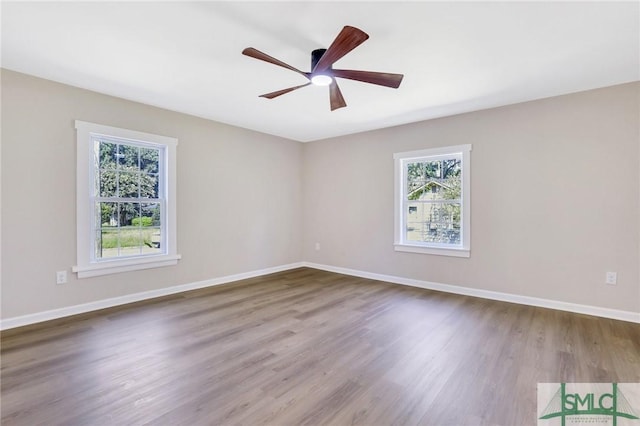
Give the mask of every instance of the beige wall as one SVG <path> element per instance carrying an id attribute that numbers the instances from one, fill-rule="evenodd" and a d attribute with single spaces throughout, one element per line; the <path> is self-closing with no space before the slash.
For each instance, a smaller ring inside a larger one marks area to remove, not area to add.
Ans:
<path id="1" fill-rule="evenodd" d="M 639 252 L 639 103 L 640 83 L 618 86 L 310 143 L 305 145 L 303 175 L 304 259 L 311 262 L 394 276 L 636 312 L 640 311 Z M 425 148 L 472 143 L 471 255 L 470 259 L 395 252 L 393 246 L 393 153 Z M 617 271 L 618 286 L 604 285 L 605 271 Z M 321 251 L 314 250 L 315 242 L 320 242 Z"/>
<path id="2" fill-rule="evenodd" d="M 8 71 L 2 71 L 2 318 L 8 318 L 130 294 L 267 268 L 299 261 L 301 249 L 301 159 L 303 144 L 87 91 Z M 75 187 L 76 147 L 74 123 L 76 119 L 174 137 L 178 137 L 178 251 L 184 256 L 177 266 L 78 280 L 69 268 L 76 263 Z M 69 270 L 69 281 L 66 285 L 55 285 L 55 272 L 59 270 Z"/>
<path id="3" fill-rule="evenodd" d="M 640 312 L 639 248 L 640 236 L 639 98 L 640 84 L 625 85 L 316 142 L 303 144 L 2 70 L 2 319 L 302 261 L 301 260 L 364 271 L 629 311 Z M 69 284 L 55 286 L 55 270 L 69 270 L 76 263 L 75 218 L 75 123 L 76 119 L 178 137 L 178 248 L 183 257 L 178 266 L 78 280 L 69 271 Z M 431 147 L 472 143 L 472 224 L 471 259 L 393 252 L 393 153 Z M 614 287 L 603 284 L 605 271 L 618 271 L 618 285 Z M 314 242 L 321 242 L 321 251 L 314 251 Z"/>

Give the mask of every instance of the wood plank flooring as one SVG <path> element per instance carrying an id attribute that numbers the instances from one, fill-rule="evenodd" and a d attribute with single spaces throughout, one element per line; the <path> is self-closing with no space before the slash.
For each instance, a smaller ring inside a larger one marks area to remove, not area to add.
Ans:
<path id="1" fill-rule="evenodd" d="M 640 382 L 640 325 L 582 315 L 429 291 L 304 268 L 6 331 L 1 334 L 1 425 L 456 425 L 536 425 L 536 386 L 538 382 Z"/>

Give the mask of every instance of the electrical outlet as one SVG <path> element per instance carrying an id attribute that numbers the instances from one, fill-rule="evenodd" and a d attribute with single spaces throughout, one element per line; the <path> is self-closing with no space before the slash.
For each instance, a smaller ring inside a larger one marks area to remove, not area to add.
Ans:
<path id="1" fill-rule="evenodd" d="M 617 273 L 615 272 L 607 272 L 606 275 L 606 281 L 605 279 L 606 284 L 611 285 L 616 285 L 617 283 Z"/>
<path id="2" fill-rule="evenodd" d="M 67 271 L 57 271 L 56 274 L 56 284 L 63 284 L 67 282 Z"/>
<path id="3" fill-rule="evenodd" d="M 320 250 L 320 244 L 321 243 L 317 242 L 315 244 L 315 250 L 318 251 Z"/>

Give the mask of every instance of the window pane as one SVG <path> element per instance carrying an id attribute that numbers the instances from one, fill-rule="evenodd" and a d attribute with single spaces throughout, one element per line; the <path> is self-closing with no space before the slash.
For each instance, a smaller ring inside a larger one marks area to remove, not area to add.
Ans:
<path id="1" fill-rule="evenodd" d="M 407 222 L 406 239 L 408 241 L 421 242 L 425 241 L 424 234 L 424 222 Z"/>
<path id="2" fill-rule="evenodd" d="M 132 172 L 120 171 L 118 174 L 118 189 L 119 191 L 118 196 L 122 198 L 138 198 L 139 192 L 139 173 Z"/>
<path id="3" fill-rule="evenodd" d="M 99 143 L 99 169 L 116 169 L 116 161 L 117 145 L 113 143 L 101 141 Z"/>
<path id="4" fill-rule="evenodd" d="M 160 216 L 161 212 L 159 203 L 145 203 L 141 205 L 141 213 L 143 226 L 161 226 Z"/>
<path id="5" fill-rule="evenodd" d="M 102 226 L 103 221 L 102 220 L 102 203 L 96 202 L 93 207 L 93 217 L 91 225 L 91 230 L 94 231 L 99 230 Z"/>
<path id="6" fill-rule="evenodd" d="M 406 221 L 409 222 L 422 221 L 423 215 L 423 209 L 424 203 L 408 203 L 407 208 L 407 212 Z"/>
<path id="7" fill-rule="evenodd" d="M 134 226 L 132 222 L 135 218 L 140 218 L 140 204 L 133 202 L 131 203 L 119 203 L 120 214 L 119 221 L 120 227 L 125 227 Z"/>
<path id="8" fill-rule="evenodd" d="M 145 254 L 159 254 L 164 252 L 164 248 L 161 247 L 162 239 L 161 232 L 161 228 L 155 227 L 147 227 L 142 229 L 143 244 L 142 251 Z"/>
<path id="9" fill-rule="evenodd" d="M 157 174 L 148 175 L 150 174 L 140 174 L 140 198 L 159 198 L 158 193 L 158 183 L 159 181 Z"/>
<path id="10" fill-rule="evenodd" d="M 118 146 L 118 164 L 121 169 L 132 170 L 139 170 L 139 152 L 140 148 L 133 146 L 123 144 Z"/>
<path id="11" fill-rule="evenodd" d="M 96 241 L 96 258 L 111 258 L 119 256 L 119 231 L 117 227 L 106 227 L 97 232 Z"/>
<path id="12" fill-rule="evenodd" d="M 93 139 L 93 160 L 91 166 L 91 173 L 93 180 L 93 187 L 91 195 L 93 197 L 99 196 L 100 192 L 100 149 L 101 141 Z"/>
<path id="13" fill-rule="evenodd" d="M 101 230 L 97 230 L 96 232 L 95 230 L 94 252 L 94 257 L 95 259 L 99 259 L 103 257 L 102 254 L 102 232 Z"/>
<path id="14" fill-rule="evenodd" d="M 461 193 L 461 160 L 457 158 L 449 158 L 430 161 L 407 163 L 407 200 L 422 200 L 426 201 L 435 200 L 459 200 Z"/>
<path id="15" fill-rule="evenodd" d="M 407 221 L 407 241 L 416 241 L 433 243 L 452 244 L 460 244 L 460 204 L 448 203 L 426 203 L 421 206 L 417 205 L 417 213 L 422 206 L 422 222 L 412 222 L 409 214 Z"/>
<path id="16" fill-rule="evenodd" d="M 119 232 L 120 256 L 128 256 L 141 254 L 141 247 L 143 243 L 140 226 L 140 203 L 119 203 L 120 213 L 120 227 Z"/>
<path id="17" fill-rule="evenodd" d="M 426 179 L 425 163 L 417 162 L 407 163 L 407 193 L 411 193 L 416 189 L 423 185 Z"/>
<path id="18" fill-rule="evenodd" d="M 120 234 L 120 239 L 121 245 L 119 255 L 122 256 L 133 256 L 142 254 L 141 240 L 142 242 L 141 231 L 138 229 L 121 229 Z"/>
<path id="19" fill-rule="evenodd" d="M 96 203 L 96 219 L 95 227 L 97 230 L 95 244 L 95 257 L 98 259 L 102 258 L 117 257 L 119 241 L 118 232 L 118 224 L 119 216 L 118 203 L 106 202 Z"/>
<path id="20" fill-rule="evenodd" d="M 112 197 L 117 196 L 117 172 L 113 171 L 100 171 L 99 180 L 99 193 L 101 197 Z"/>
<path id="21" fill-rule="evenodd" d="M 140 169 L 147 173 L 158 173 L 159 169 L 159 150 L 150 148 L 140 148 Z"/>
<path id="22" fill-rule="evenodd" d="M 94 227 L 97 231 L 95 239 L 95 258 L 99 259 L 146 254 L 163 253 L 161 229 L 161 212 L 160 203 L 119 202 L 101 202 L 96 204 L 95 221 Z M 159 198 L 159 150 L 106 142 L 99 142 L 99 148 L 96 160 L 98 167 L 98 188 L 100 197 L 129 198 Z"/>
<path id="23" fill-rule="evenodd" d="M 407 209 L 406 213 L 407 233 L 406 237 L 407 241 L 424 241 L 423 236 L 423 227 L 424 229 L 423 219 L 424 203 L 409 203 L 406 208 Z"/>
<path id="24" fill-rule="evenodd" d="M 108 202 L 97 203 L 97 210 L 99 214 L 99 221 L 95 225 L 96 229 L 108 227 L 118 227 L 118 203 Z"/>
<path id="25" fill-rule="evenodd" d="M 143 253 L 148 254 L 157 254 L 165 252 L 165 247 L 162 247 L 162 237 L 160 225 L 160 203 L 145 203 L 141 205 L 141 218 L 142 222 L 145 226 L 142 228 L 143 238 Z"/>

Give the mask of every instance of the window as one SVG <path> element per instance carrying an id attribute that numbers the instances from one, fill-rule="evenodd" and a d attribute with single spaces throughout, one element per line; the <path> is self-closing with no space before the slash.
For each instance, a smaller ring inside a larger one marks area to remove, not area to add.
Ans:
<path id="1" fill-rule="evenodd" d="M 175 172 L 177 139 L 79 121 L 76 121 L 77 143 L 77 264 L 73 269 L 80 278 L 155 267 L 175 265 L 180 257 L 177 253 L 176 242 Z"/>
<path id="2" fill-rule="evenodd" d="M 420 253 L 465 257 L 470 257 L 470 158 L 471 144 L 450 147 L 430 149 L 394 154 L 395 168 L 395 250 Z"/>

